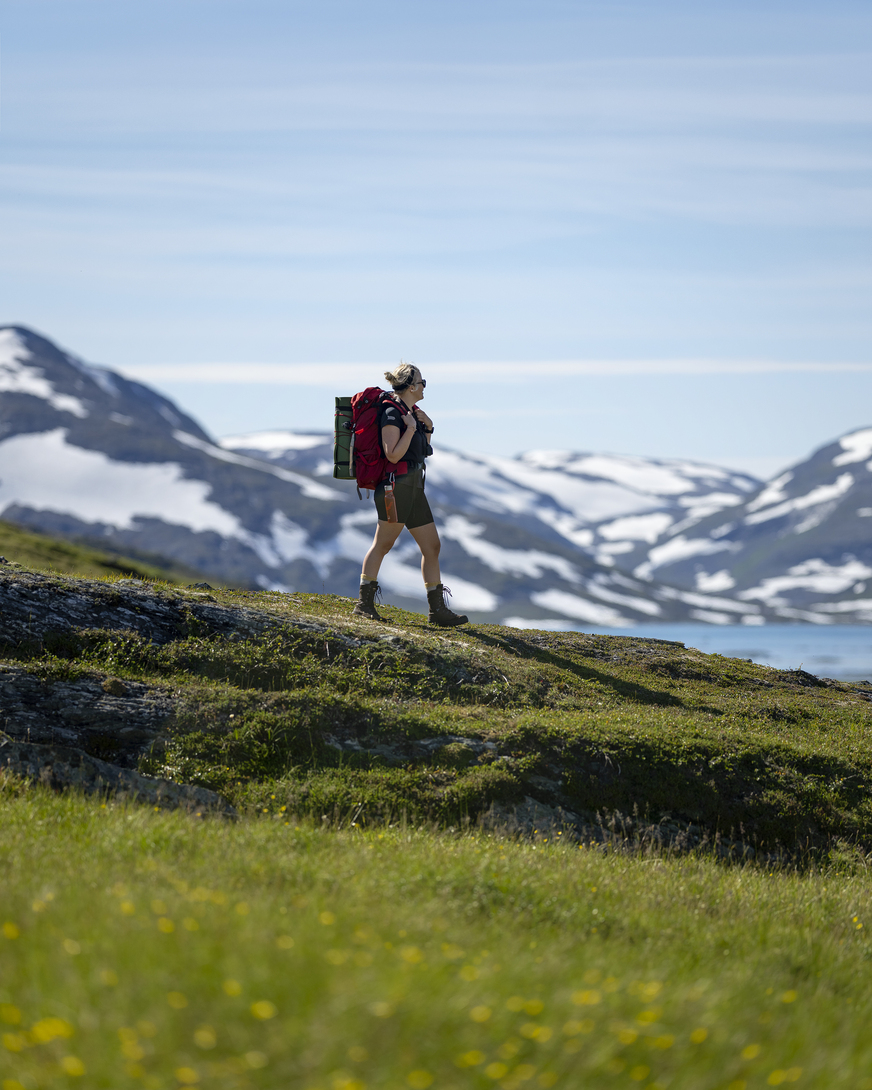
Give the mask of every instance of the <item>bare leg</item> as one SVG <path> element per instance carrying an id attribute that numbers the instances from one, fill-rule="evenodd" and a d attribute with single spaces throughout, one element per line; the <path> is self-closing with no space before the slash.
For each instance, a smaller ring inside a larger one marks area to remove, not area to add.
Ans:
<path id="1" fill-rule="evenodd" d="M 373 542 L 363 561 L 362 576 L 372 580 L 376 580 L 383 560 L 395 543 L 404 528 L 404 524 L 386 522 L 379 519 Z"/>
<path id="2" fill-rule="evenodd" d="M 423 526 L 417 527 L 409 531 L 417 543 L 422 553 L 422 574 L 425 584 L 437 584 L 441 582 L 439 559 L 441 543 L 434 521 Z"/>

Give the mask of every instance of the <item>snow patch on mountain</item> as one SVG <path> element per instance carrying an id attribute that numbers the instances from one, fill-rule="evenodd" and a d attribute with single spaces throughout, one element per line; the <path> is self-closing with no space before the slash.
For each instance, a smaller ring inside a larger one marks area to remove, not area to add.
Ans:
<path id="1" fill-rule="evenodd" d="M 663 586 L 657 592 L 659 598 L 678 600 L 697 609 L 714 610 L 722 612 L 743 614 L 744 615 L 757 614 L 761 612 L 758 606 L 728 598 L 700 594 L 681 590 L 673 587 Z"/>
<path id="2" fill-rule="evenodd" d="M 732 589 L 736 584 L 728 569 L 722 569 L 713 573 L 697 572 L 695 577 L 696 589 L 705 593 L 716 593 Z"/>
<path id="3" fill-rule="evenodd" d="M 844 453 L 835 457 L 832 464 L 837 467 L 862 461 L 872 456 L 872 429 L 863 429 L 842 437 L 839 441 Z M 871 472 L 872 467 L 867 466 Z"/>
<path id="4" fill-rule="evenodd" d="M 792 471 L 787 471 L 767 484 L 754 499 L 747 503 L 745 511 L 754 512 L 768 506 L 782 502 L 788 498 L 785 488 L 793 479 Z"/>
<path id="5" fill-rule="evenodd" d="M 609 523 L 603 523 L 598 526 L 598 533 L 609 542 L 618 541 L 641 541 L 653 544 L 671 525 L 673 521 L 672 516 L 664 512 L 657 512 L 646 515 L 622 517 Z"/>
<path id="6" fill-rule="evenodd" d="M 531 602 L 536 605 L 574 619 L 610 627 L 626 627 L 634 622 L 611 607 L 599 604 L 558 589 L 551 589 L 545 591 L 533 593 L 530 597 Z"/>
<path id="7" fill-rule="evenodd" d="M 257 459 L 231 453 L 219 446 L 204 441 L 185 432 L 176 430 L 173 434 L 176 439 L 186 445 L 201 451 L 218 460 L 239 465 L 261 472 L 268 473 L 282 480 L 298 485 L 305 496 L 315 499 L 330 501 L 343 500 L 343 495 L 339 491 L 320 484 L 303 475 L 284 469 L 268 465 Z"/>
<path id="8" fill-rule="evenodd" d="M 859 615 L 857 619 L 865 623 L 872 623 L 872 598 L 847 600 L 830 603 L 820 603 L 815 606 L 816 611 L 823 613 L 842 614 L 855 613 Z"/>
<path id="9" fill-rule="evenodd" d="M 66 353 L 66 357 L 69 363 L 83 375 L 92 381 L 109 396 L 116 398 L 120 396 L 119 386 L 113 373 L 104 368 L 91 365 L 71 353 Z"/>
<path id="10" fill-rule="evenodd" d="M 678 504 L 686 509 L 687 517 L 692 520 L 702 519 L 723 509 L 741 504 L 744 498 L 741 494 L 719 492 L 715 491 L 702 496 L 684 497 L 679 497 Z"/>
<path id="11" fill-rule="evenodd" d="M 574 476 L 610 480 L 640 494 L 654 494 L 662 497 L 683 495 L 697 490 L 699 481 L 705 480 L 707 492 L 719 482 L 747 493 L 754 489 L 753 479 L 716 466 L 706 466 L 683 460 L 654 459 L 625 455 L 580 454 L 567 451 L 532 451 L 522 455 L 520 460 L 537 468 L 557 469 Z"/>
<path id="12" fill-rule="evenodd" d="M 722 540 L 712 540 L 708 537 L 687 539 L 683 534 L 651 549 L 648 554 L 648 559 L 633 571 L 638 578 L 648 579 L 652 578 L 653 571 L 660 566 L 696 556 L 708 555 L 733 549 L 731 542 Z"/>
<path id="13" fill-rule="evenodd" d="M 545 571 L 552 571 L 568 582 L 575 583 L 581 582 L 578 569 L 563 557 L 537 550 L 518 550 L 508 549 L 483 537 L 487 527 L 483 524 L 477 524 L 460 515 L 449 515 L 441 529 L 441 538 L 458 542 L 467 554 L 481 561 L 493 571 L 526 576 L 536 579 L 541 578 Z"/>
<path id="14" fill-rule="evenodd" d="M 679 493 L 694 493 L 702 487 L 699 482 L 709 473 L 709 467 L 696 467 L 696 479 L 680 478 L 678 468 L 689 471 L 689 464 L 664 465 L 642 459 L 619 456 L 580 456 L 559 452 L 530 452 L 516 459 L 466 454 L 438 449 L 428 464 L 428 478 L 433 486 L 470 493 L 482 509 L 534 514 L 569 538 L 583 530 L 583 539 L 574 544 L 592 544 L 590 528 L 610 524 L 618 519 L 653 514 L 661 521 L 664 498 L 671 499 Z M 682 502 L 710 504 L 711 489 L 704 487 L 702 496 L 683 496 Z M 750 478 L 742 479 L 743 492 L 751 491 L 755 483 Z M 627 536 L 644 526 L 646 535 L 650 532 L 647 524 L 639 523 Z M 741 502 L 743 497 L 729 494 L 729 503 Z M 715 507 L 726 506 L 718 501 Z"/>
<path id="15" fill-rule="evenodd" d="M 636 595 L 630 595 L 610 589 L 605 583 L 605 579 L 600 576 L 596 576 L 587 583 L 586 588 L 589 594 L 600 599 L 629 608 L 648 616 L 659 616 L 663 612 L 658 603 Z"/>
<path id="16" fill-rule="evenodd" d="M 205 481 L 184 479 L 182 467 L 175 463 L 125 463 L 114 461 L 102 452 L 86 450 L 68 443 L 66 429 L 57 428 L 47 432 L 15 436 L 0 444 L 0 512 L 13 505 L 70 514 L 82 520 L 106 524 L 122 529 L 133 529 L 140 518 L 154 518 L 198 532 L 213 531 L 224 536 L 239 537 L 244 534 L 238 518 L 208 499 L 210 488 Z"/>
<path id="17" fill-rule="evenodd" d="M 239 449 L 256 450 L 269 457 L 280 456 L 289 450 L 308 450 L 325 445 L 325 433 L 308 434 L 285 431 L 268 431 L 227 437 L 221 440 L 221 445 L 228 449 Z"/>
<path id="18" fill-rule="evenodd" d="M 451 502 L 451 496 L 463 496 L 463 506 L 500 514 L 528 515 L 546 522 L 567 537 L 584 530 L 584 539 L 591 542 L 590 524 L 630 513 L 646 511 L 658 505 L 658 501 L 647 495 L 640 495 L 610 481 L 574 478 L 562 471 L 535 468 L 518 459 L 465 454 L 438 448 L 428 461 L 427 476 L 429 488 L 437 497 Z"/>
<path id="19" fill-rule="evenodd" d="M 753 525 L 797 511 L 828 502 L 845 494 L 855 482 L 852 473 L 845 473 L 840 475 L 836 481 L 831 484 L 818 486 L 806 495 L 785 500 L 768 509 L 760 510 L 761 504 L 757 501 L 754 512 L 745 517 L 746 524 Z M 798 527 L 796 532 L 801 532 Z"/>
<path id="20" fill-rule="evenodd" d="M 439 450 L 427 461 L 427 480 L 431 491 L 462 492 L 468 497 L 468 505 L 483 511 L 508 512 L 517 515 L 534 513 L 538 497 L 535 491 L 526 487 L 523 481 L 516 481 L 500 472 L 497 460 L 465 455 L 449 450 Z"/>
<path id="21" fill-rule="evenodd" d="M 19 335 L 13 329 L 0 330 L 0 392 L 25 394 L 42 399 L 58 411 L 69 413 L 82 419 L 89 415 L 89 410 L 79 398 L 57 392 L 39 367 L 28 363 L 31 353 Z"/>
<path id="22" fill-rule="evenodd" d="M 783 597 L 784 591 L 800 589 L 817 593 L 836 594 L 846 591 L 859 581 L 872 577 L 872 568 L 855 558 L 850 558 L 840 565 L 834 565 L 819 558 L 812 558 L 789 568 L 785 575 L 770 577 L 761 581 L 759 585 L 741 591 L 737 596 L 743 600 L 759 600 L 770 606 L 788 605 L 790 600 Z M 823 608 L 820 604 L 816 604 L 815 609 Z"/>
<path id="23" fill-rule="evenodd" d="M 498 464 L 503 475 L 535 493 L 543 493 L 582 522 L 588 525 L 630 514 L 639 514 L 661 507 L 661 496 L 692 490 L 690 482 L 678 480 L 674 473 L 661 473 L 662 467 L 652 464 L 646 466 L 643 459 L 631 459 L 618 456 L 579 456 L 564 452 L 527 452 L 518 459 L 493 459 L 493 464 Z"/>

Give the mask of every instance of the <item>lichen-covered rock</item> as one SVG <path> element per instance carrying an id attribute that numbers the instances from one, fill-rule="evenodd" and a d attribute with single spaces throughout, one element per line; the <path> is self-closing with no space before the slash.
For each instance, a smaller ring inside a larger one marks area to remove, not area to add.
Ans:
<path id="1" fill-rule="evenodd" d="M 234 639 L 256 637 L 279 627 L 321 633 L 327 626 L 301 618 L 282 618 L 245 606 L 218 604 L 210 594 L 127 579 L 109 582 L 31 572 L 7 565 L 0 574 L 0 653 L 4 645 L 11 657 L 0 663 L 0 738 L 4 738 L 1 766 L 55 786 L 76 785 L 86 790 L 110 792 L 156 804 L 228 811 L 228 804 L 213 792 L 145 777 L 135 771 L 142 757 L 165 738 L 180 703 L 179 693 L 151 684 L 76 669 L 71 678 L 34 670 L 20 660 L 53 648 L 63 653 L 91 633 L 133 633 L 159 646 L 193 635 Z M 333 641 L 358 646 L 360 641 L 351 636 L 332 635 Z"/>
<path id="2" fill-rule="evenodd" d="M 23 571 L 9 572 L 0 573 L 0 639 L 8 643 L 42 640 L 48 635 L 79 629 L 102 629 L 110 631 L 133 631 L 159 645 L 184 637 L 193 627 L 225 635 L 237 631 L 254 635 L 275 624 L 275 619 L 264 613 L 242 607 L 229 608 L 209 604 L 198 597 L 190 599 L 168 587 L 157 587 L 133 580 L 111 583 L 94 580 L 74 579 Z"/>
<path id="3" fill-rule="evenodd" d="M 220 795 L 207 789 L 144 776 L 134 770 L 124 769 L 93 757 L 78 749 L 68 747 L 17 742 L 10 739 L 0 739 L 0 770 L 4 769 L 55 789 L 75 788 L 90 794 L 112 795 L 117 799 L 149 804 L 162 809 L 182 809 L 200 815 L 211 813 L 233 816 L 236 812 Z"/>
<path id="4" fill-rule="evenodd" d="M 107 582 L 18 570 L 11 571 L 4 567 L 0 572 L 0 644 L 13 645 L 43 641 L 48 636 L 84 630 L 100 629 L 117 632 L 134 632 L 159 646 L 192 635 L 208 634 L 229 637 L 257 637 L 271 629 L 283 627 L 309 632 L 327 631 L 328 626 L 299 618 L 277 618 L 268 612 L 244 606 L 218 604 L 212 596 L 199 591 L 181 592 L 169 586 L 155 585 L 132 579 Z M 361 641 L 334 634 L 332 639 L 355 646 Z"/>
<path id="5" fill-rule="evenodd" d="M 170 692 L 148 684 L 97 675 L 71 680 L 43 678 L 18 662 L 0 662 L 0 729 L 17 741 L 47 745 L 71 746 L 125 767 L 133 767 L 171 718 L 175 702 Z"/>

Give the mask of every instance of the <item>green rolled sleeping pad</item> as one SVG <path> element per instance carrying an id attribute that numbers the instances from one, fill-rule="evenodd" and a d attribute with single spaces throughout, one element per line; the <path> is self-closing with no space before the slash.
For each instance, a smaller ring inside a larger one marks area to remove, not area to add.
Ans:
<path id="1" fill-rule="evenodd" d="M 356 479 L 353 464 L 353 454 L 354 438 L 352 416 L 351 397 L 335 397 L 334 444 L 334 462 L 333 477 L 338 479 L 351 480 Z"/>

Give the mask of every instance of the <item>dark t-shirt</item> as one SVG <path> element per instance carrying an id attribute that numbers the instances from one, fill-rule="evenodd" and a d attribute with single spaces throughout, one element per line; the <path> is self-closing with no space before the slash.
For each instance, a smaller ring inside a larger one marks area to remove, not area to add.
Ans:
<path id="1" fill-rule="evenodd" d="M 402 460 L 407 462 L 409 471 L 422 466 L 425 458 L 429 452 L 427 438 L 422 421 L 418 420 L 416 430 L 411 440 L 407 453 Z M 401 438 L 405 431 L 405 417 L 395 402 L 385 398 L 380 408 L 378 423 L 380 437 L 382 428 L 386 426 L 398 427 Z"/>

